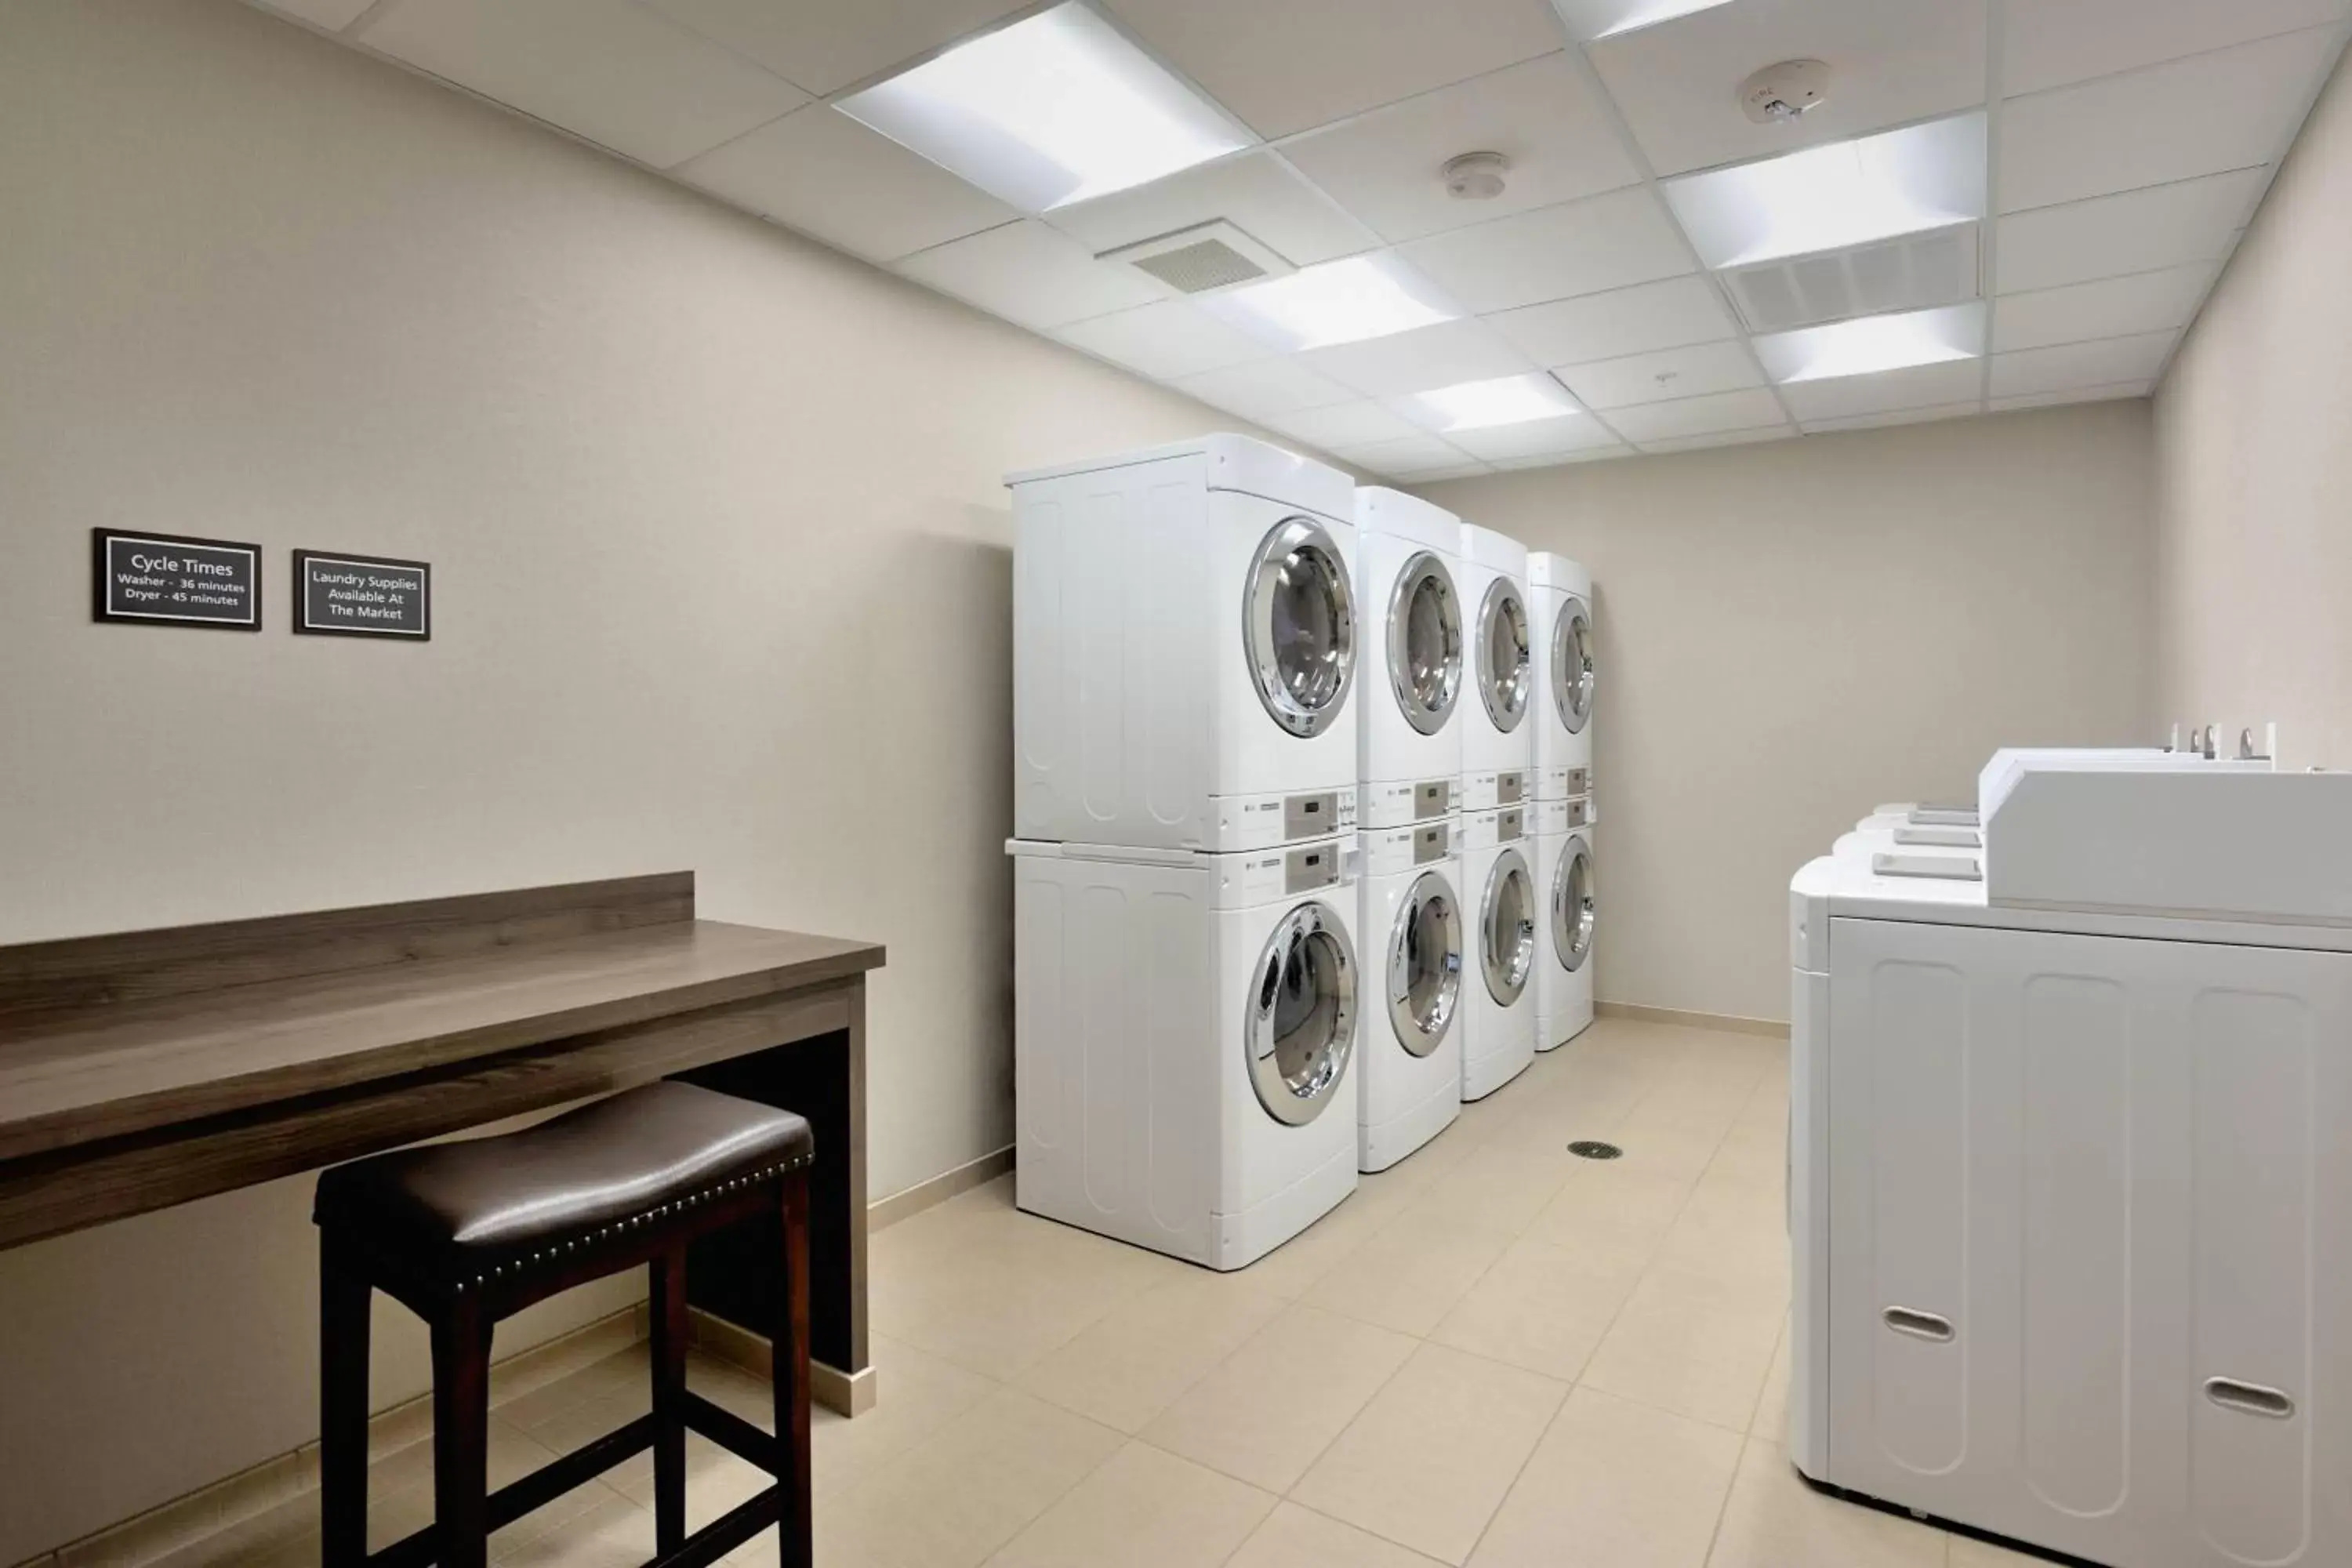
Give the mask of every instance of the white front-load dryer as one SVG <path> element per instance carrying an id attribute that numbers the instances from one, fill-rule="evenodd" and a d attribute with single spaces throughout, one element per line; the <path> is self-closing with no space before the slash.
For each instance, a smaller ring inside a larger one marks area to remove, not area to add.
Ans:
<path id="1" fill-rule="evenodd" d="M 1471 921 L 1463 899 L 1457 818 L 1362 832 L 1360 931 L 1366 943 L 1363 1023 L 1356 1075 L 1359 1093 L 1359 1165 L 1363 1172 L 1382 1171 L 1414 1152 L 1453 1121 L 1459 1113 L 1462 1086 L 1460 1016 L 1466 984 Z"/>
<path id="2" fill-rule="evenodd" d="M 1462 766 L 1467 658 L 1467 614 L 1459 584 L 1461 523 L 1453 513 L 1391 489 L 1360 487 L 1356 492 L 1358 601 L 1360 607 L 1358 820 L 1365 830 L 1446 818 L 1454 810 Z"/>
<path id="3" fill-rule="evenodd" d="M 1481 1100 L 1515 1078 L 1533 1061 L 1541 898 L 1533 863 L 1534 845 L 1527 837 L 1525 807 L 1510 805 L 1464 816 L 1463 883 L 1472 913 L 1470 978 L 1462 1016 L 1463 1100 Z"/>
<path id="4" fill-rule="evenodd" d="M 1590 574 L 1579 563 L 1554 553 L 1535 552 L 1528 554 L 1528 577 L 1536 674 L 1533 796 L 1538 799 L 1566 799 L 1591 794 L 1591 721 L 1596 679 Z"/>
<path id="5" fill-rule="evenodd" d="M 1593 1017 L 1592 944 L 1598 920 L 1588 799 L 1538 801 L 1532 805 L 1535 878 L 1543 900 L 1536 995 L 1535 1048 L 1541 1053 L 1565 1044 L 1590 1025 Z"/>
<path id="6" fill-rule="evenodd" d="M 1222 851 L 1264 847 L 1354 831 L 1360 623 L 1355 590 L 1354 487 L 1346 474 L 1259 441 L 1222 436 L 1010 478 L 1016 524 L 1014 585 L 1015 834 L 1028 839 Z"/>
<path id="7" fill-rule="evenodd" d="M 1462 598 L 1471 614 L 1470 700 L 1464 704 L 1462 810 L 1477 811 L 1517 804 L 1528 796 L 1528 776 L 1533 766 L 1535 725 L 1529 721 L 1536 695 L 1532 620 L 1526 584 L 1527 552 L 1522 544 L 1493 530 L 1465 523 L 1462 531 Z"/>
<path id="8" fill-rule="evenodd" d="M 1360 963 L 1354 841 L 1351 836 L 1248 853 L 1212 854 L 1014 840 L 1016 1202 L 1022 1209 L 1219 1269 L 1238 1269 L 1293 1237 L 1348 1196 L 1357 1182 L 1356 1047 L 1368 987 Z"/>

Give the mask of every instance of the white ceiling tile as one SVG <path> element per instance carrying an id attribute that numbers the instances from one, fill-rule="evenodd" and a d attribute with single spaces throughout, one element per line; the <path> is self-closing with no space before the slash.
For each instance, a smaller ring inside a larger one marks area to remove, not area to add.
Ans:
<path id="1" fill-rule="evenodd" d="M 1684 241 L 1650 189 L 1635 187 L 1428 237 L 1399 247 L 1400 253 L 1466 310 L 1484 314 L 1690 273 L 1696 266 Z"/>
<path id="2" fill-rule="evenodd" d="M 1413 483 L 1424 483 L 1470 478 L 1494 471 L 1491 466 L 1482 462 L 1469 462 L 1452 467 L 1411 471 L 1407 476 Z"/>
<path id="3" fill-rule="evenodd" d="M 906 257 L 893 265 L 893 270 L 1027 327 L 1042 330 L 1166 298 L 1166 292 L 1134 268 L 1097 261 L 1078 243 L 1033 219 L 1024 219 Z"/>
<path id="4" fill-rule="evenodd" d="M 1781 398 L 1797 419 L 1805 422 L 1897 411 L 1971 399 L 1980 395 L 1984 372 L 1983 360 L 1972 357 L 1865 374 L 1799 382 L 1781 385 Z"/>
<path id="5" fill-rule="evenodd" d="M 1420 434 L 1409 437 L 1333 448 L 1334 454 L 1353 464 L 1384 475 L 1404 477 L 1459 467 L 1472 461 L 1463 450 L 1433 435 Z"/>
<path id="6" fill-rule="evenodd" d="M 808 101 L 806 93 L 684 26 L 624 0 L 401 0 L 357 35 L 366 46 L 651 166 L 667 169 Z"/>
<path id="7" fill-rule="evenodd" d="M 1566 365 L 1732 338 L 1738 330 L 1712 284 L 1703 276 L 1687 275 L 1653 283 L 1498 312 L 1485 319 L 1509 342 L 1542 365 Z"/>
<path id="8" fill-rule="evenodd" d="M 831 94 L 926 54 L 1024 8 L 1031 0 L 648 0 L 649 4 L 818 96 Z"/>
<path id="9" fill-rule="evenodd" d="M 2141 269 L 2222 259 L 2267 183 L 2270 171 L 2259 166 L 2010 215 L 1999 220 L 1996 259 L 1997 285 L 2003 293 L 2044 289 Z"/>
<path id="10" fill-rule="evenodd" d="M 1283 434 L 1327 449 L 1359 446 L 1427 433 L 1377 401 L 1363 400 L 1268 417 L 1265 423 Z"/>
<path id="11" fill-rule="evenodd" d="M 2156 389 L 2156 383 L 2147 381 L 2113 382 L 2104 386 L 2076 386 L 2063 392 L 2024 392 L 2014 397 L 1997 397 L 1992 400 L 1992 412 L 1999 414 L 2015 408 L 2050 408 L 2063 403 L 2113 403 L 2127 397 L 2145 397 Z"/>
<path id="12" fill-rule="evenodd" d="M 2168 331 L 1998 354 L 1993 357 L 1990 394 L 1996 402 L 2023 395 L 2117 384 L 2147 382 L 2158 374 L 2179 334 Z"/>
<path id="13" fill-rule="evenodd" d="M 1798 430 L 1786 426 L 1779 427 L 1764 427 L 1659 439 L 1641 442 L 1638 448 L 1643 454 L 1656 455 L 1779 440 L 1797 436 Z"/>
<path id="14" fill-rule="evenodd" d="M 1555 467 L 1569 464 L 1623 458 L 1634 455 L 1635 448 L 1622 443 L 1612 443 L 1571 452 L 1542 454 L 1521 458 L 1494 460 L 1490 466 L 1499 471 L 1514 471 Z"/>
<path id="15" fill-rule="evenodd" d="M 1264 137 L 1283 136 L 1560 48 L 1562 39 L 1547 7 L 1532 0 L 1453 0 L 1438 5 L 1424 0 L 1108 0 L 1109 9 L 1169 61 Z"/>
<path id="16" fill-rule="evenodd" d="M 1222 217 L 1296 265 L 1302 267 L 1373 248 L 1379 237 L 1269 153 L 1260 151 L 1192 168 L 1146 184 L 1050 212 L 1045 220 L 1081 241 L 1097 254 Z"/>
<path id="17" fill-rule="evenodd" d="M 1447 434 L 1446 439 L 1482 460 L 1499 461 L 1558 455 L 1620 445 L 1614 434 L 1598 420 L 1581 413 Z"/>
<path id="18" fill-rule="evenodd" d="M 1315 371 L 1371 397 L 1391 397 L 1522 373 L 1535 368 L 1482 321 L 1464 319 L 1377 338 L 1307 351 L 1295 357 Z"/>
<path id="19" fill-rule="evenodd" d="M 1604 418 L 1623 437 L 1645 447 L 1661 440 L 1786 425 L 1786 416 L 1770 390 L 1750 389 L 1611 410 Z"/>
<path id="20" fill-rule="evenodd" d="M 1800 427 L 1807 434 L 1877 428 L 1969 416 L 1983 411 L 1979 401 L 1969 400 L 1916 408 L 1863 414 L 1830 418 L 1803 420 Z"/>
<path id="21" fill-rule="evenodd" d="M 1155 379 L 1165 380 L 1208 372 L 1269 357 L 1269 352 L 1262 343 L 1209 315 L 1186 300 L 1167 300 L 1055 328 L 1053 337 Z"/>
<path id="22" fill-rule="evenodd" d="M 372 0 L 251 0 L 260 8 L 293 17 L 330 31 L 338 31 L 356 19 L 368 9 Z"/>
<path id="23" fill-rule="evenodd" d="M 1287 413 L 1355 401 L 1360 395 L 1298 363 L 1294 357 L 1256 362 L 1173 381 L 1171 386 L 1202 401 L 1251 420 L 1265 420 Z"/>
<path id="24" fill-rule="evenodd" d="M 1664 176 L 1731 162 L 1779 154 L 1974 106 L 1984 100 L 1986 0 L 1741 0 L 1660 25 L 1594 41 L 1587 50 L 1657 173 Z M 1793 123 L 1760 125 L 1747 119 L 1735 89 L 1748 75 L 1768 63 L 1801 57 L 1829 61 L 1834 73 L 1826 100 Z"/>
<path id="25" fill-rule="evenodd" d="M 1763 385 L 1761 371 L 1743 342 L 1726 342 L 1649 353 L 1559 369 L 1556 374 L 1586 405 L 1601 410 Z"/>
<path id="26" fill-rule="evenodd" d="M 884 262 L 1010 221 L 1019 216 L 1013 209 L 830 107 L 814 103 L 682 164 L 674 174 L 683 182 L 871 260 Z"/>
<path id="27" fill-rule="evenodd" d="M 2002 212 L 2012 212 L 2265 163 L 2281 154 L 2305 106 L 2315 77 L 2330 63 L 2333 34 L 2301 32 L 2010 100 L 2003 106 L 1996 189 Z"/>
<path id="28" fill-rule="evenodd" d="M 2183 327 L 2194 317 L 2217 270 L 2212 263 L 2200 263 L 2040 290 L 2004 295 L 1995 300 L 1992 343 L 1995 353 L 2028 349 Z"/>
<path id="29" fill-rule="evenodd" d="M 1282 152 L 1308 176 L 1389 240 L 1402 240 L 1622 187 L 1640 179 L 1597 92 L 1564 54 L 1556 53 L 1383 108 L 1286 144 Z M 1503 195 L 1488 200 L 1463 200 L 1448 194 L 1441 170 L 1449 159 L 1469 151 L 1496 152 L 1510 160 Z"/>
<path id="30" fill-rule="evenodd" d="M 2341 19 L 2347 9 L 2346 0 L 2032 0 L 2009 6 L 2004 18 L 2003 90 L 2014 96 Z"/>

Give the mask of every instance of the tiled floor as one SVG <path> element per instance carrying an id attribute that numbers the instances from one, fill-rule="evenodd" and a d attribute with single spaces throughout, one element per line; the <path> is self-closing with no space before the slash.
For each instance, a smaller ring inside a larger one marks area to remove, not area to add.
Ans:
<path id="1" fill-rule="evenodd" d="M 1433 1562 L 1492 1568 L 1989 1568 L 2029 1560 L 1809 1492 L 1781 1450 L 1788 1263 L 1782 1218 L 1785 1047 L 1759 1038 L 1605 1020 L 1463 1117 L 1448 1132 L 1255 1268 L 1224 1277 L 1016 1213 L 1003 1180 L 916 1216 L 874 1238 L 872 1306 L 882 1404 L 854 1423 L 819 1414 L 814 1452 L 818 1563 L 849 1568 L 1099 1567 L 1422 1568 Z M 645 1409 L 642 1348 L 499 1404 L 492 1457 L 498 1482 Z M 499 1536 L 503 1563 L 605 1568 L 650 1556 L 649 1466 L 643 1458 Z M 305 1497 L 167 1562 L 289 1567 L 316 1561 L 315 1500 Z M 429 1515 L 429 1450 L 420 1444 L 387 1452 L 376 1465 L 372 1534 L 389 1541 Z M 757 1489 L 753 1471 L 696 1439 L 689 1503 L 698 1522 Z M 696 1361 L 695 1385 L 764 1425 L 766 1386 L 721 1363 Z M 1584 1163 L 1563 1145 L 1594 1135 L 1623 1143 L 1622 1162 Z M 772 1563 L 772 1537 L 729 1561 Z"/>

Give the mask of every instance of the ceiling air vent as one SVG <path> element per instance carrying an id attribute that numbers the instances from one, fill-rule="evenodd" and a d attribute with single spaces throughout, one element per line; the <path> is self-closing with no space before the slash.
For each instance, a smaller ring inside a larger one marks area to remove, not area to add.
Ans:
<path id="1" fill-rule="evenodd" d="M 1727 269 L 1723 275 L 1748 328 L 1760 334 L 1856 317 L 1953 304 L 1979 297 L 1979 224 L 1968 224 L 1842 250 L 1785 258 L 1749 267 Z"/>
<path id="2" fill-rule="evenodd" d="M 1216 220 L 1103 253 L 1100 259 L 1122 262 L 1134 266 L 1166 285 L 1186 294 L 1206 293 L 1296 271 L 1294 266 L 1228 221 Z"/>

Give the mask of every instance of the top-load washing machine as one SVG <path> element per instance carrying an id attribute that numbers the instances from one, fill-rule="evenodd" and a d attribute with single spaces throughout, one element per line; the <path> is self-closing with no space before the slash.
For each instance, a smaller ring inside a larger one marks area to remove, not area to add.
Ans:
<path id="1" fill-rule="evenodd" d="M 1016 1202 L 1022 1209 L 1220 1269 L 1240 1268 L 1298 1233 L 1352 1193 L 1358 1175 L 1358 1094 L 1354 1071 L 1361 1014 L 1374 990 L 1360 967 L 1354 837 L 1349 836 L 1257 852 L 1220 854 L 1013 840 L 1016 959 Z"/>
<path id="2" fill-rule="evenodd" d="M 1454 809 L 1461 772 L 1466 675 L 1467 616 L 1459 584 L 1462 524 L 1453 513 L 1391 489 L 1360 488 L 1356 493 L 1358 603 L 1360 608 L 1358 823 L 1366 830 L 1444 819 Z"/>
<path id="3" fill-rule="evenodd" d="M 1014 583 L 1015 835 L 1027 839 L 1218 851 L 1254 849 L 1354 830 L 1360 618 L 1355 593 L 1354 485 L 1344 473 L 1244 437 L 1219 436 L 1009 478 L 1017 525 Z"/>
<path id="4" fill-rule="evenodd" d="M 1457 1118 L 1462 1096 L 1462 1013 L 1473 934 L 1464 898 L 1457 818 L 1363 831 L 1360 878 L 1367 1001 L 1358 1061 L 1360 1169 L 1382 1171 L 1422 1146 Z"/>
<path id="5" fill-rule="evenodd" d="M 1534 724 L 1529 721 L 1536 696 L 1532 620 L 1526 584 L 1528 553 L 1523 544 L 1492 530 L 1466 523 L 1463 526 L 1461 586 L 1470 615 L 1470 681 L 1475 700 L 1465 703 L 1462 770 L 1464 811 L 1482 811 L 1528 799 L 1528 776 L 1534 764 Z"/>
<path id="6" fill-rule="evenodd" d="M 1554 552 L 1530 552 L 1527 574 L 1536 676 L 1533 796 L 1544 800 L 1574 798 L 1591 794 L 1591 731 L 1596 674 L 1590 574 L 1581 565 Z"/>

